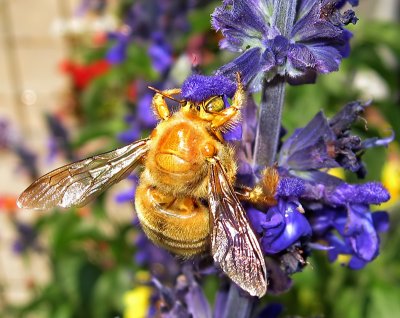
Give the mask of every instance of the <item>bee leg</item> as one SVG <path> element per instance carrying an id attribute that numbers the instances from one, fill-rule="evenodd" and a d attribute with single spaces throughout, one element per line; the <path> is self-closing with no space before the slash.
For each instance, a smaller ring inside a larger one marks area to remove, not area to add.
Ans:
<path id="1" fill-rule="evenodd" d="M 241 82 L 239 73 L 235 73 L 237 74 L 237 89 L 232 100 L 232 105 L 228 108 L 227 108 L 215 115 L 215 116 L 211 123 L 211 128 L 223 128 L 228 125 L 233 123 L 231 122 L 236 122 L 239 118 L 240 113 L 240 109 L 242 108 L 245 103 L 247 95 Z"/>
<path id="2" fill-rule="evenodd" d="M 156 93 L 153 98 L 152 101 L 152 106 L 154 114 L 159 118 L 163 120 L 167 120 L 170 116 L 170 112 L 167 104 L 165 100 L 165 96 L 170 96 L 178 94 L 180 94 L 181 90 L 181 89 L 177 88 L 175 89 L 171 89 L 165 90 L 160 93 Z"/>

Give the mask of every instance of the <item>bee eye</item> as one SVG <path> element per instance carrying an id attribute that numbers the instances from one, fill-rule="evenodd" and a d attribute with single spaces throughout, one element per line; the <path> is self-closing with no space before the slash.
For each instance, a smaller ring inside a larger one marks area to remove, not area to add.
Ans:
<path id="1" fill-rule="evenodd" d="M 199 111 L 200 111 L 200 107 L 201 106 L 197 105 L 196 110 Z"/>
<path id="2" fill-rule="evenodd" d="M 224 103 L 223 99 L 220 97 L 216 97 L 209 101 L 206 105 L 206 111 L 211 113 L 214 112 L 219 112 L 223 110 L 225 106 Z"/>

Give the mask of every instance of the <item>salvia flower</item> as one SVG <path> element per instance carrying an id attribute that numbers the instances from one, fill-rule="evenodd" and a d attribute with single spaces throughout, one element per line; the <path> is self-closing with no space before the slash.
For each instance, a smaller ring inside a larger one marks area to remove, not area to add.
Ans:
<path id="1" fill-rule="evenodd" d="M 328 247 L 328 256 L 331 261 L 335 261 L 339 255 L 348 255 L 350 258 L 347 265 L 353 269 L 359 269 L 363 267 L 377 256 L 379 252 L 379 238 L 378 233 L 386 231 L 389 223 L 388 214 L 382 211 L 371 213 L 368 205 L 364 204 L 349 204 L 349 205 L 336 208 L 330 207 L 325 205 L 320 208 L 314 210 L 310 209 L 309 214 L 310 221 L 313 231 L 314 239 L 325 243 Z"/>
<path id="2" fill-rule="evenodd" d="M 237 58 L 220 68 L 216 73 L 231 75 L 237 72 L 241 72 L 245 84 L 249 84 L 249 88 L 254 91 L 259 89 L 264 78 L 271 80 L 278 75 L 286 77 L 293 82 L 312 82 L 317 74 L 323 74 L 338 70 L 341 60 L 349 54 L 349 40 L 352 34 L 343 28 L 347 23 L 355 23 L 357 19 L 352 10 L 346 11 L 343 15 L 338 11 L 344 3 L 333 0 L 316 0 L 312 1 L 300 0 L 289 0 L 283 7 L 278 1 L 268 0 L 254 0 L 250 1 L 234 0 L 224 0 L 222 6 L 218 7 L 212 15 L 212 24 L 213 28 L 222 32 L 224 38 L 220 43 L 221 48 L 242 53 Z M 280 25 L 282 20 L 285 20 L 285 15 L 289 15 L 285 26 Z"/>
<path id="3" fill-rule="evenodd" d="M 321 111 L 303 128 L 298 129 L 282 143 L 278 153 L 278 162 L 275 168 L 279 177 L 277 181 L 264 184 L 268 169 L 261 173 L 262 167 L 255 166 L 252 160 L 252 151 L 254 143 L 254 136 L 251 132 L 251 123 L 248 119 L 255 116 L 254 103 L 250 97 L 243 112 L 242 137 L 233 143 L 237 146 L 238 167 L 238 183 L 247 186 L 261 185 L 265 188 L 272 187 L 276 202 L 269 207 L 246 206 L 249 219 L 255 231 L 259 233 L 262 250 L 268 258 L 269 266 L 275 268 L 270 280 L 271 292 L 282 292 L 290 286 L 290 279 L 282 279 L 301 269 L 305 263 L 304 259 L 312 248 L 316 248 L 326 250 L 331 261 L 335 261 L 340 254 L 349 256 L 349 267 L 355 269 L 361 268 L 374 259 L 379 253 L 379 234 L 388 228 L 388 216 L 386 212 L 372 212 L 369 205 L 385 203 L 390 197 L 388 192 L 380 182 L 369 182 L 361 184 L 348 184 L 343 180 L 328 174 L 327 169 L 335 167 L 342 167 L 363 176 L 366 172 L 361 157 L 367 148 L 387 145 L 394 137 L 363 139 L 351 133 L 351 126 L 357 120 L 368 105 L 357 102 L 348 103 L 334 116 L 329 120 Z"/>
<path id="4" fill-rule="evenodd" d="M 279 166 L 292 171 L 309 171 L 326 168 L 342 167 L 356 173 L 360 177 L 364 177 L 366 173 L 365 168 L 361 160 L 361 154 L 368 148 L 376 146 L 386 146 L 394 139 L 394 135 L 382 139 L 376 138 L 372 138 L 362 141 L 360 137 L 351 134 L 350 127 L 359 117 L 369 104 L 363 104 L 359 102 L 351 102 L 344 106 L 332 119 L 328 120 L 321 111 L 303 128 L 297 129 L 292 136 L 285 141 L 281 149 L 278 160 Z"/>
<path id="5" fill-rule="evenodd" d="M 261 245 L 265 254 L 276 254 L 288 248 L 301 239 L 310 237 L 312 232 L 311 227 L 303 213 L 303 209 L 299 202 L 289 201 L 280 199 L 277 205 L 272 207 L 265 213 L 255 210 L 248 210 L 248 214 L 251 220 L 253 225 L 256 225 L 256 231 L 261 234 Z"/>

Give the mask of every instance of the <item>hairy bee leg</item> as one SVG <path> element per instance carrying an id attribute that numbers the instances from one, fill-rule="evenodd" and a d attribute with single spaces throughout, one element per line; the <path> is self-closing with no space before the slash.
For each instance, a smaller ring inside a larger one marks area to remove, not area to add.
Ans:
<path id="1" fill-rule="evenodd" d="M 239 73 L 237 73 L 237 89 L 232 100 L 232 105 L 228 108 L 225 109 L 219 113 L 215 115 L 215 116 L 211 123 L 211 128 L 216 128 L 223 127 L 227 123 L 238 119 L 240 110 L 243 106 L 246 100 L 246 93 L 242 84 Z"/>
<path id="2" fill-rule="evenodd" d="M 154 111 L 155 115 L 164 120 L 168 119 L 170 116 L 170 112 L 167 104 L 165 100 L 165 96 L 170 96 L 178 94 L 180 94 L 182 89 L 176 88 L 174 89 L 163 90 L 162 93 L 156 93 L 153 98 L 152 101 L 153 113 Z"/>

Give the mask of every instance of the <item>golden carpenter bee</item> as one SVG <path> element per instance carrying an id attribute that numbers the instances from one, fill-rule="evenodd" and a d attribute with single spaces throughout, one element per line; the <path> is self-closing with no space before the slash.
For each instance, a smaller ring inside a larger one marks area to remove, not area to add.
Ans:
<path id="1" fill-rule="evenodd" d="M 187 258 L 204 253 L 211 249 L 211 253 L 215 261 L 232 280 L 251 295 L 261 297 L 266 293 L 267 286 L 265 261 L 257 238 L 247 219 L 246 213 L 235 192 L 234 187 L 237 167 L 234 149 L 225 142 L 222 133 L 234 125 L 240 118 L 240 111 L 246 100 L 246 94 L 237 74 L 236 88 L 230 107 L 225 108 L 222 96 L 214 96 L 202 101 L 178 100 L 173 97 L 181 93 L 181 89 L 157 90 L 152 101 L 153 111 L 160 121 L 149 137 L 109 152 L 91 157 L 59 168 L 38 179 L 23 192 L 17 201 L 19 208 L 48 209 L 56 206 L 65 208 L 84 205 L 110 186 L 128 176 L 140 162 L 144 166 L 135 197 L 135 208 L 143 230 L 154 243 L 176 254 Z M 180 107 L 178 111 L 171 113 L 165 99 L 166 97 L 180 102 Z"/>

